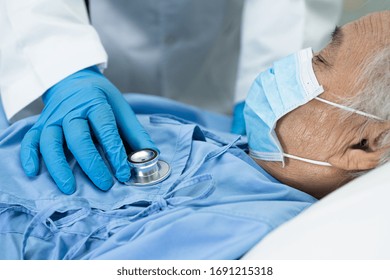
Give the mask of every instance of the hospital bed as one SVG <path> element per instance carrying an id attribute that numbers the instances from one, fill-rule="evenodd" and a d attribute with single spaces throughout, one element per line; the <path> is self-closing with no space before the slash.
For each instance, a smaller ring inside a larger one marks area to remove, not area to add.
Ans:
<path id="1" fill-rule="evenodd" d="M 390 211 L 390 205 L 389 201 L 390 195 L 390 163 L 387 163 L 337 190 L 320 200 L 311 207 L 296 217 L 282 225 L 267 236 L 246 255 L 243 259 L 298 259 L 305 260 L 309 259 L 324 260 L 340 259 L 359 260 L 390 260 L 390 221 L 389 217 Z"/>
<path id="2" fill-rule="evenodd" d="M 295 217 L 286 218 L 284 223 L 271 231 L 253 247 L 247 249 L 248 253 L 241 257 L 245 259 L 386 259 L 390 257 L 390 242 L 386 241 L 390 231 L 390 223 L 388 216 L 390 206 L 387 200 L 390 195 L 389 185 L 390 165 L 388 164 L 357 179 L 326 197 L 317 202 L 313 198 L 314 205 L 308 207 Z M 232 137 L 229 133 L 231 119 L 229 117 L 209 112 L 159 97 L 132 94 L 125 96 L 136 113 L 140 115 L 173 115 L 179 119 L 199 125 L 226 135 L 227 138 Z M 61 244 L 55 248 L 35 241 L 34 223 L 31 223 L 30 234 L 31 238 L 25 240 L 30 250 L 34 252 L 34 246 L 48 246 L 47 250 L 61 250 Z M 47 228 L 60 227 L 66 224 L 66 219 L 60 218 L 48 220 Z M 8 239 L 1 239 L 8 244 L 1 244 L 3 251 L 11 247 L 17 241 L 15 236 Z M 6 129 L 8 125 L 1 111 L 0 131 Z M 2 135 L 3 139 L 10 137 L 22 137 L 25 131 L 13 130 L 18 135 Z M 0 142 L 0 149 L 5 150 L 12 148 L 5 145 L 6 141 Z M 82 216 L 89 214 L 82 211 L 76 211 L 73 216 L 78 215 Z M 281 200 L 279 210 L 283 211 L 283 205 L 288 203 Z M 23 222 L 21 215 L 10 218 Z M 94 243 L 83 243 L 83 246 L 95 246 Z M 250 239 L 252 236 L 242 236 L 242 239 Z M 206 245 L 211 240 L 203 240 Z M 75 257 L 78 252 L 72 252 Z M 0 227 L 7 227 L 3 223 Z M 40 258 L 38 254 L 33 258 Z M 253 232 L 253 237 L 258 233 Z M 2 258 L 7 258 L 6 253 Z M 15 170 L 21 167 L 15 166 Z M 16 204 L 11 206 L 17 208 Z M 281 212 L 280 216 L 286 214 Z M 59 225 L 58 221 L 64 224 Z"/>
<path id="3" fill-rule="evenodd" d="M 247 260 L 252 259 L 390 259 L 390 164 L 389 162 L 383 166 L 374 170 L 363 176 L 352 181 L 319 201 L 299 215 L 279 227 L 270 233 L 247 253 L 243 258 Z M 164 99 L 159 102 L 152 97 L 146 102 L 150 102 L 149 113 L 157 112 L 172 113 L 165 110 L 174 105 L 179 116 L 213 129 L 229 132 L 231 120 L 228 116 L 206 112 L 202 112 L 196 108 Z M 133 102 L 135 111 L 142 112 L 145 98 L 137 95 Z"/>

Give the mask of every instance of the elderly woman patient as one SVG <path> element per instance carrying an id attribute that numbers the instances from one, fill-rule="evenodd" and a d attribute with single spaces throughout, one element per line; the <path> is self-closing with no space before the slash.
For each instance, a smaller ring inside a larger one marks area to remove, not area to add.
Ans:
<path id="1" fill-rule="evenodd" d="M 322 197 L 358 175 L 387 161 L 390 155 L 390 28 L 390 10 L 367 16 L 334 31 L 331 43 L 311 59 L 311 51 L 301 51 L 296 55 L 275 63 L 272 69 L 260 75 L 253 86 L 246 101 L 246 114 L 247 129 L 251 154 L 262 167 L 280 181 L 318 197 Z M 276 161 L 284 161 L 284 166 Z"/>
<path id="2" fill-rule="evenodd" d="M 164 181 L 152 186 L 140 187 L 128 186 L 118 182 L 106 193 L 94 186 L 68 151 L 67 159 L 76 179 L 77 189 L 72 195 L 65 195 L 57 188 L 44 164 L 36 177 L 28 178 L 19 164 L 20 143 L 23 136 L 34 123 L 34 118 L 22 120 L 0 132 L 1 181 L 0 190 L 0 259 L 238 259 L 274 228 L 294 217 L 325 195 L 361 174 L 387 161 L 390 154 L 389 90 L 390 58 L 390 11 L 369 15 L 335 30 L 331 43 L 319 53 L 313 54 L 311 49 L 306 49 L 275 62 L 270 69 L 260 74 L 253 84 L 248 95 L 244 112 L 248 139 L 236 135 L 213 131 L 173 116 L 139 115 L 139 120 L 159 147 L 162 159 L 171 165 L 171 175 Z"/>

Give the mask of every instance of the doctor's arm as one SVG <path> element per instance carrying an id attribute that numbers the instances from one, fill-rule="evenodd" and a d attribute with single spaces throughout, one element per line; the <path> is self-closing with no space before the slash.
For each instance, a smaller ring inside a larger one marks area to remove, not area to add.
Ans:
<path id="1" fill-rule="evenodd" d="M 259 73 L 271 66 L 272 62 L 299 50 L 307 47 L 311 47 L 315 50 L 321 49 L 327 42 L 330 38 L 331 33 L 337 25 L 342 8 L 342 1 L 338 0 L 290 0 L 268 1 L 245 0 L 242 18 L 241 33 L 241 42 L 240 53 L 235 92 L 235 107 L 233 113 L 232 133 L 245 134 L 245 126 L 243 114 L 244 101 L 251 85 Z"/>
<path id="2" fill-rule="evenodd" d="M 64 143 L 72 153 L 84 171 L 98 188 L 108 190 L 114 184 L 111 174 L 92 140 L 94 135 L 105 155 L 115 175 L 119 181 L 129 180 L 130 172 L 125 151 L 120 134 L 133 150 L 155 147 L 149 136 L 139 123 L 134 114 L 116 87 L 109 82 L 100 72 L 96 64 L 104 68 L 107 58 L 95 29 L 89 24 L 84 1 L 80 0 L 36 0 L 32 1 L 16 0 L 0 0 L 0 89 L 2 101 L 6 115 L 9 120 L 22 109 L 41 96 L 45 106 L 35 125 L 26 134 L 21 145 L 21 160 L 22 166 L 28 176 L 34 176 L 39 173 L 41 156 L 50 174 L 62 192 L 70 194 L 75 191 L 76 185 L 74 177 L 65 157 Z"/>

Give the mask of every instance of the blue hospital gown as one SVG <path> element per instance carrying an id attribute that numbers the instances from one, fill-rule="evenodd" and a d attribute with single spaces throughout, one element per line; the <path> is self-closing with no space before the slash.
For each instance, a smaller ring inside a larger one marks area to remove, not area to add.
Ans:
<path id="1" fill-rule="evenodd" d="M 24 174 L 19 161 L 19 150 L 22 137 L 34 122 L 35 118 L 28 118 L 14 124 L 0 132 L 0 259 L 238 259 L 273 229 L 295 216 L 316 201 L 309 195 L 280 183 L 261 168 L 245 153 L 246 143 L 236 135 L 208 130 L 196 124 L 169 116 L 139 115 L 139 119 L 161 150 L 161 158 L 171 164 L 172 172 L 168 179 L 154 186 L 142 187 L 127 186 L 118 182 L 106 193 L 95 188 L 68 151 L 67 156 L 77 181 L 77 191 L 71 195 L 64 195 L 58 190 L 43 163 L 38 177 L 29 178 Z"/>

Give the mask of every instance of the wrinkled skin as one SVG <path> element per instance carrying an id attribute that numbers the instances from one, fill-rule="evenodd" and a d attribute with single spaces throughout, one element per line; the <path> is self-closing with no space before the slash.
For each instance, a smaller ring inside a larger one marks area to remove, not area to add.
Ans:
<path id="1" fill-rule="evenodd" d="M 302 157 L 331 163 L 332 167 L 319 166 L 292 159 L 285 159 L 286 163 L 284 169 L 280 162 L 257 161 L 263 168 L 280 181 L 310 194 L 318 198 L 322 197 L 354 178 L 352 172 L 370 170 L 378 165 L 380 157 L 388 147 L 380 148 L 376 145 L 378 139 L 382 134 L 390 129 L 390 122 L 367 122 L 367 118 L 356 114 L 346 119 L 341 118 L 341 110 L 314 100 L 285 115 L 277 124 L 276 131 L 285 152 Z M 371 14 L 341 27 L 339 31 L 334 34 L 332 42 L 313 57 L 313 67 L 319 83 L 324 87 L 325 91 L 320 97 L 337 103 L 346 98 L 353 98 L 363 86 L 357 82 L 362 69 L 370 60 L 375 53 L 390 46 L 390 10 Z"/>

